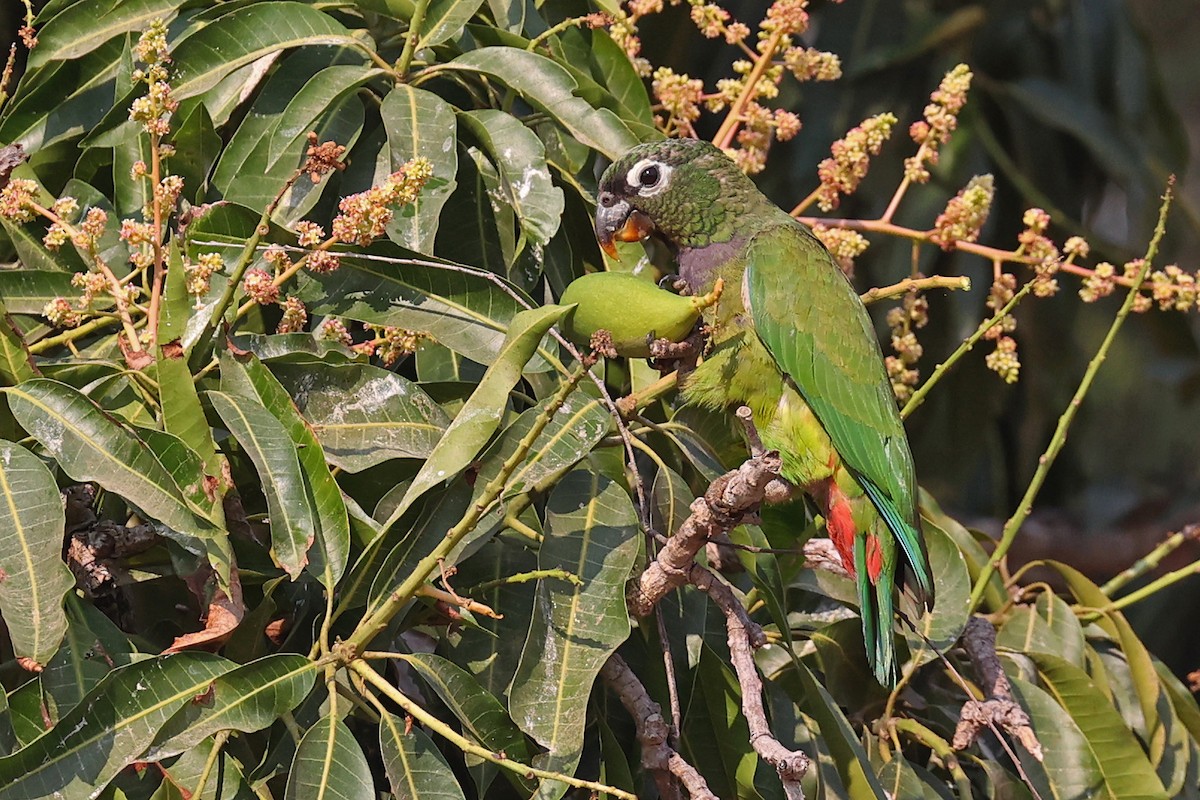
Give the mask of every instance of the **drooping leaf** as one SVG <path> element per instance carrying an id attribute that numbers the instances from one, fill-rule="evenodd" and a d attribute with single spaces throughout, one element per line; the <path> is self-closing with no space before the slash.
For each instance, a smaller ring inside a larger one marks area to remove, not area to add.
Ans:
<path id="1" fill-rule="evenodd" d="M 462 410 L 458 413 L 417 474 L 393 516 L 399 516 L 428 489 L 452 478 L 468 465 L 495 431 L 508 400 L 508 393 L 520 378 L 523 370 L 548 330 L 565 312 L 566 308 L 552 305 L 523 312 L 515 317 L 496 358 Z"/>
<path id="2" fill-rule="evenodd" d="M 420 253 L 433 255 L 435 238 L 443 207 L 455 188 L 458 169 L 457 124 L 453 108 L 436 94 L 400 83 L 383 98 L 379 111 L 387 136 L 387 146 L 379 153 L 376 174 L 377 183 L 388 173 L 398 169 L 405 161 L 419 157 L 427 159 L 432 165 L 432 176 L 422 189 L 415 203 L 400 208 L 388 226 L 388 237 L 399 245 Z"/>
<path id="3" fill-rule="evenodd" d="M 379 726 L 381 756 L 393 793 L 398 800 L 461 800 L 465 795 L 444 757 L 425 733 L 414 727 L 407 731 L 405 722 L 392 714 L 384 713 Z"/>
<path id="4" fill-rule="evenodd" d="M 272 554 L 281 567 L 295 580 L 308 562 L 308 551 L 316 536 L 315 514 L 300 466 L 295 446 L 282 423 L 254 398 L 210 391 L 207 396 L 230 431 L 250 456 L 256 467 L 268 505 L 272 542 Z"/>
<path id="5" fill-rule="evenodd" d="M 316 515 L 317 539 L 322 546 L 318 550 L 310 550 L 310 570 L 332 591 L 344 572 L 350 546 L 350 528 L 346 505 L 341 492 L 326 463 L 326 453 L 314 432 L 296 407 L 284 386 L 253 356 L 235 356 L 228 354 L 222 357 L 222 387 L 227 391 L 257 398 L 263 405 L 284 427 L 296 448 L 300 466 L 309 490 Z"/>
<path id="6" fill-rule="evenodd" d="M 74 586 L 74 579 L 62 560 L 63 504 L 53 476 L 39 459 L 19 445 L 0 440 L 0 574 L 0 612 L 6 623 L 16 657 L 30 659 L 38 665 L 46 665 L 58 648 L 67 627 L 67 618 L 63 608 L 63 595 Z"/>
<path id="7" fill-rule="evenodd" d="M 600 667 L 629 633 L 630 625 L 624 599 L 624 587 L 638 550 L 636 513 L 626 491 L 602 475 L 585 470 L 577 470 L 567 475 L 552 491 L 547 510 L 547 530 L 538 555 L 539 569 L 560 569 L 576 574 L 582 584 L 552 579 L 539 580 L 533 618 L 518 668 L 509 691 L 509 708 L 515 722 L 549 752 L 536 760 L 551 769 L 572 772 L 581 754 L 588 696 Z M 559 797 L 565 788 L 544 780 L 541 795 Z"/>
<path id="8" fill-rule="evenodd" d="M 312 689 L 318 669 L 317 663 L 304 656 L 292 654 L 277 654 L 267 656 L 227 672 L 214 679 L 197 701 L 184 705 L 161 728 L 147 755 L 147 760 L 158 760 L 185 752 L 218 731 L 229 730 L 252 732 L 267 728 L 281 715 L 294 709 Z"/>
<path id="9" fill-rule="evenodd" d="M 922 529 L 930 561 L 930 568 L 937 581 L 937 600 L 933 609 L 927 611 L 912 604 L 907 594 L 901 595 L 901 610 L 916 621 L 917 634 L 907 626 L 900 626 L 909 642 L 909 648 L 918 662 L 923 664 L 936 659 L 939 653 L 943 653 L 955 644 L 966 624 L 969 614 L 970 576 L 959 549 L 946 533 L 927 519 Z"/>
<path id="10" fill-rule="evenodd" d="M 361 748 L 346 725 L 335 716 L 326 715 L 310 728 L 301 740 L 296 750 L 284 795 L 285 800 L 375 800 L 376 795 L 369 766 Z"/>
<path id="11" fill-rule="evenodd" d="M 160 728 L 180 707 L 205 691 L 210 681 L 235 666 L 224 659 L 204 653 L 182 653 L 142 660 L 113 671 L 78 705 L 60 719 L 54 728 L 24 748 L 0 760 L 0 800 L 43 800 L 50 797 L 72 800 L 90 799 L 123 769 L 142 755 Z"/>
<path id="12" fill-rule="evenodd" d="M 49 379 L 37 378 L 5 390 L 13 413 L 22 426 L 41 443 L 67 474 L 77 481 L 93 481 L 139 508 L 145 515 L 162 523 L 185 537 L 209 538 L 222 534 L 213 523 L 188 505 L 174 479 L 146 444 L 127 427 L 106 414 L 89 399 L 70 386 Z"/>

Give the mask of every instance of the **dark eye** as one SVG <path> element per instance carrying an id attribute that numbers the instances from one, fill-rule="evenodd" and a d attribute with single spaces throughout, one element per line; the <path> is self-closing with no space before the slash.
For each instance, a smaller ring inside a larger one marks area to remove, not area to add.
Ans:
<path id="1" fill-rule="evenodd" d="M 648 188 L 657 184 L 660 179 L 660 171 L 657 165 L 649 165 L 642 170 L 638 176 L 638 181 L 641 186 Z"/>

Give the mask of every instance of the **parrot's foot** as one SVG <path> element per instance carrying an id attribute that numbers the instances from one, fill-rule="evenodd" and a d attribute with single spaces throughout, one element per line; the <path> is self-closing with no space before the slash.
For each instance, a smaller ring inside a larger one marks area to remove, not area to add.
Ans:
<path id="1" fill-rule="evenodd" d="M 658 282 L 658 286 L 662 289 L 683 296 L 690 296 L 692 293 L 692 289 L 689 283 L 681 276 L 677 274 L 666 274 Z"/>

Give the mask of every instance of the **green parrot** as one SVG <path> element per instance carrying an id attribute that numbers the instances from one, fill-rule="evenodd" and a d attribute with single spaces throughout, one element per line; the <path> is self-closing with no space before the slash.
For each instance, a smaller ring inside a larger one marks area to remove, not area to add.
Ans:
<path id="1" fill-rule="evenodd" d="M 913 461 L 871 320 L 852 284 L 811 231 L 768 200 L 729 158 L 711 144 L 690 138 L 638 145 L 606 169 L 599 187 L 596 232 L 602 248 L 615 256 L 614 241 L 640 241 L 652 235 L 665 243 L 675 255 L 680 275 L 694 292 L 708 292 L 719 277 L 729 287 L 715 306 L 704 311 L 713 347 L 682 388 L 685 401 L 718 410 L 748 405 L 765 446 L 782 454 L 782 476 L 814 498 L 846 570 L 855 577 L 868 658 L 878 682 L 891 687 L 897 678 L 893 644 L 894 588 L 905 577 L 898 550 L 915 580 L 911 590 L 927 608 L 933 603 L 934 586 L 919 523 Z"/>

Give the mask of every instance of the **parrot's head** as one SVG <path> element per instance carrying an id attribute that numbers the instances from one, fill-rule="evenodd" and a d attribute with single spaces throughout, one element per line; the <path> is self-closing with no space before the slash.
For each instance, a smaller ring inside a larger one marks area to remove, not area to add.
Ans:
<path id="1" fill-rule="evenodd" d="M 695 139 L 669 139 L 636 146 L 609 166 L 601 178 L 596 216 L 596 233 L 601 247 L 611 256 L 616 257 L 615 241 L 639 241 L 653 234 L 658 236 L 673 248 L 698 247 L 730 240 L 736 232 L 738 217 L 749 209 L 750 204 L 766 201 L 747 176 L 719 149 L 710 143 Z"/>

